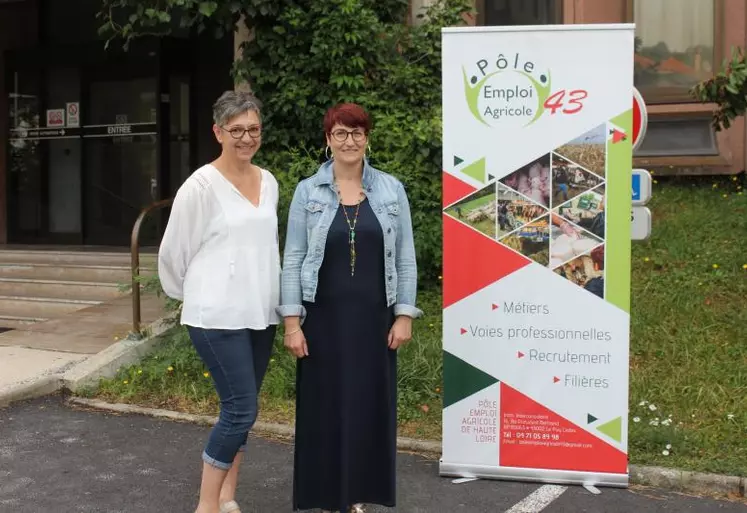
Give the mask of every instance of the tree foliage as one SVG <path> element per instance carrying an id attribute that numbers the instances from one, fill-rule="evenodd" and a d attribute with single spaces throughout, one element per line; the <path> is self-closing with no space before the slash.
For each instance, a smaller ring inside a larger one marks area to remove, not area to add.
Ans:
<path id="1" fill-rule="evenodd" d="M 708 103 L 714 103 L 718 106 L 713 117 L 714 128 L 718 131 L 731 126 L 731 122 L 736 118 L 745 114 L 747 110 L 747 64 L 745 54 L 741 48 L 733 48 L 731 59 L 724 61 L 723 70 L 710 79 L 697 84 L 692 91 L 692 95 L 701 102 Z"/>
<path id="2" fill-rule="evenodd" d="M 242 45 L 242 59 L 235 62 L 232 72 L 237 82 L 247 81 L 264 105 L 265 138 L 258 158 L 274 172 L 281 185 L 281 222 L 285 221 L 287 205 L 298 180 L 315 172 L 324 153 L 323 114 L 330 106 L 346 100 L 362 104 L 373 117 L 370 156 L 372 164 L 402 179 L 410 197 L 422 285 L 435 283 L 441 269 L 441 27 L 462 24 L 462 16 L 471 9 L 465 0 L 439 0 L 426 11 L 421 24 L 407 24 L 408 0 L 240 0 L 222 1 L 176 0 L 103 0 L 101 31 L 126 47 L 135 37 L 164 36 L 181 26 L 198 32 L 211 31 L 217 37 L 231 37 L 236 24 L 246 19 L 253 37 Z"/>

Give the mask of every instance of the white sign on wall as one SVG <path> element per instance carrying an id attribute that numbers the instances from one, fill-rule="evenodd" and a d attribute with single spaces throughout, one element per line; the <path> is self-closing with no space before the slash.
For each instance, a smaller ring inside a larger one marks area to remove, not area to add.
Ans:
<path id="1" fill-rule="evenodd" d="M 46 112 L 46 123 L 47 127 L 65 127 L 65 109 L 48 109 Z"/>
<path id="2" fill-rule="evenodd" d="M 76 128 L 80 126 L 80 107 L 79 102 L 71 102 L 66 104 L 67 126 L 72 128 Z"/>

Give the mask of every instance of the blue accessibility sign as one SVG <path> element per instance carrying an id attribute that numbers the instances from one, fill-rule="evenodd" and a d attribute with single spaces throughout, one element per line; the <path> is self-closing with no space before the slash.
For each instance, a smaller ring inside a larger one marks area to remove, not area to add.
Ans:
<path id="1" fill-rule="evenodd" d="M 635 173 L 632 176 L 632 200 L 638 202 L 641 198 L 641 174 Z"/>
<path id="2" fill-rule="evenodd" d="M 632 176 L 632 201 L 633 205 L 641 206 L 646 204 L 650 200 L 652 192 L 652 179 L 650 174 L 647 170 L 641 169 L 633 169 Z"/>

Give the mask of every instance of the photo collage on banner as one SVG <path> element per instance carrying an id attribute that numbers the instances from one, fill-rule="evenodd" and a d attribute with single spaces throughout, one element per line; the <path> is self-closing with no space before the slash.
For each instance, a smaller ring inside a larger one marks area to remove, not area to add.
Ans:
<path id="1" fill-rule="evenodd" d="M 446 208 L 444 212 L 452 218 L 489 237 L 542 265 L 549 267 L 562 276 L 603 298 L 603 292 L 599 287 L 604 264 L 605 217 L 604 208 L 606 141 L 607 125 L 601 125 L 595 129 L 560 147 L 501 179 L 491 183 Z M 485 159 L 481 159 L 472 166 L 480 175 L 485 174 Z M 569 155 L 576 156 L 584 165 L 570 159 Z M 594 168 L 599 175 L 589 170 Z"/>
<path id="2" fill-rule="evenodd" d="M 628 370 L 630 279 L 630 180 L 632 164 L 632 60 L 633 28 L 629 25 L 452 28 L 443 29 L 443 224 L 443 301 L 444 391 L 442 475 L 465 476 L 621 486 L 628 484 L 627 453 Z M 581 48 L 586 58 L 576 58 Z"/>

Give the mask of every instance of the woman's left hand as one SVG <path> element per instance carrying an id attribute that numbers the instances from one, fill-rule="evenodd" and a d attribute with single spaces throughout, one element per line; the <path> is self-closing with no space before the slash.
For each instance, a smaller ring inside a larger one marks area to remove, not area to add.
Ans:
<path id="1" fill-rule="evenodd" d="M 388 334 L 388 347 L 393 350 L 396 350 L 410 340 L 412 335 L 412 318 L 407 316 L 398 316 Z"/>

